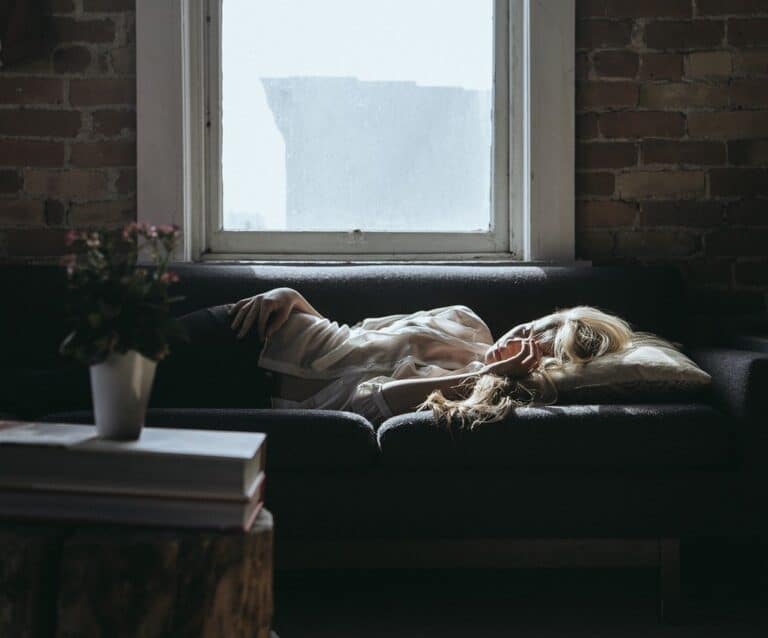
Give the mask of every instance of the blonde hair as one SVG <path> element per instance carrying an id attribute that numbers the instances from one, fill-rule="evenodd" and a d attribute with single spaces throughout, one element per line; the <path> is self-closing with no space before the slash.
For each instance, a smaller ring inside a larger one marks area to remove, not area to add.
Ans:
<path id="1" fill-rule="evenodd" d="M 541 343 L 551 343 L 552 356 L 543 358 L 538 367 L 527 379 L 519 381 L 492 374 L 481 374 L 469 379 L 463 384 L 469 393 L 466 398 L 459 400 L 448 400 L 439 390 L 431 393 L 417 409 L 422 410 L 431 409 L 437 422 L 447 424 L 457 421 L 462 425 L 472 428 L 484 423 L 502 420 L 512 408 L 538 402 L 553 403 L 556 399 L 556 390 L 547 373 L 547 369 L 571 363 L 584 363 L 608 353 L 620 351 L 631 345 L 636 335 L 628 323 L 620 318 L 590 306 L 579 306 L 559 311 L 542 319 L 547 327 L 531 336 Z"/>

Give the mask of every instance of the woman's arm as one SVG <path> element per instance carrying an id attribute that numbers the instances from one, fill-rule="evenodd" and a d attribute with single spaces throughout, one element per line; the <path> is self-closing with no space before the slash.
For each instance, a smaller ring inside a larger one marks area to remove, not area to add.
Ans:
<path id="1" fill-rule="evenodd" d="M 529 375 L 538 364 L 542 355 L 535 341 L 526 340 L 518 354 L 510 358 L 485 366 L 478 372 L 431 378 L 398 380 L 385 383 L 382 388 L 382 395 L 393 414 L 401 414 L 413 411 L 435 390 L 440 390 L 447 399 L 458 400 L 465 398 L 471 393 L 472 385 L 465 383 L 468 379 L 484 374 L 494 374 L 511 378 L 523 378 Z"/>
<path id="2" fill-rule="evenodd" d="M 239 330 L 237 337 L 242 339 L 257 321 L 258 337 L 262 342 L 281 327 L 287 320 L 293 312 L 300 312 L 319 317 L 323 317 L 298 291 L 288 288 L 277 288 L 264 293 L 243 299 L 234 304 L 230 310 L 230 315 L 235 315 L 232 325 L 232 330 Z"/>

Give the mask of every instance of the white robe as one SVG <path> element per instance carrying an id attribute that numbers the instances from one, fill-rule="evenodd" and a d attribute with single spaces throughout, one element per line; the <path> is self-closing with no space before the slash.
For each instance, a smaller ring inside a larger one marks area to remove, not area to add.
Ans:
<path id="1" fill-rule="evenodd" d="M 352 327 L 304 313 L 294 313 L 279 331 L 270 337 L 264 345 L 258 363 L 261 368 L 302 378 L 334 380 L 310 398 L 300 402 L 272 398 L 273 407 L 346 410 L 361 414 L 377 425 L 393 415 L 381 393 L 382 384 L 397 379 L 434 377 L 478 371 L 484 364 L 484 357 L 493 340 L 487 325 L 467 306 L 456 305 L 411 314 L 365 319 Z"/>

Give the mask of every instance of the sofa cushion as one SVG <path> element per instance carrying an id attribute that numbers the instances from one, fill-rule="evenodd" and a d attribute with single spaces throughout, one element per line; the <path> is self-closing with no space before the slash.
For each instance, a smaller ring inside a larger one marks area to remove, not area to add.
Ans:
<path id="1" fill-rule="evenodd" d="M 87 367 L 73 364 L 52 366 L 48 368 L 0 368 L 0 410 L 9 411 L 25 418 L 34 418 L 53 411 L 84 409 L 90 406 L 90 385 Z"/>
<path id="2" fill-rule="evenodd" d="M 503 422 L 482 424 L 473 430 L 437 426 L 430 412 L 422 412 L 396 416 L 386 421 L 377 432 L 384 465 L 416 468 L 452 466 L 485 468 L 550 467 L 616 468 L 693 467 L 724 466 L 731 460 L 731 434 L 726 417 L 712 407 L 702 404 L 650 404 L 646 405 L 577 405 L 517 408 Z"/>
<path id="3" fill-rule="evenodd" d="M 376 460 L 378 452 L 373 426 L 361 416 L 347 412 L 329 411 L 223 409 L 150 409 L 147 414 L 146 426 L 157 427 L 263 432 L 267 434 L 267 468 L 279 470 L 348 469 L 361 468 L 372 465 Z M 93 414 L 88 411 L 75 411 L 47 415 L 43 420 L 51 422 L 94 423 Z M 306 478 L 311 481 L 311 473 Z"/>

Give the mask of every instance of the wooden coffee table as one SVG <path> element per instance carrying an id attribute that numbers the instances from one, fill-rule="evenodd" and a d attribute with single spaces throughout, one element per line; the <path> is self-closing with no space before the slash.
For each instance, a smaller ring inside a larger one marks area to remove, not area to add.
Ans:
<path id="1" fill-rule="evenodd" d="M 273 526 L 271 513 L 263 509 L 248 532 L 174 529 L 43 522 L 28 523 L 0 521 L 0 636 L 23 638 L 43 638 L 71 636 L 82 638 L 228 637 L 269 638 L 273 607 Z"/>

